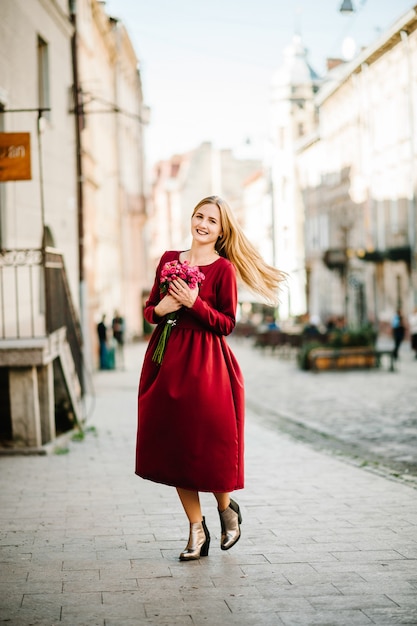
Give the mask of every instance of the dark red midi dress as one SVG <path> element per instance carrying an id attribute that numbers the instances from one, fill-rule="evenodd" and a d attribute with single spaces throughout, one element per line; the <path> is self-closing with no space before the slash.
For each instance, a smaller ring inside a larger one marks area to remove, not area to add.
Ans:
<path id="1" fill-rule="evenodd" d="M 236 272 L 233 264 L 221 256 L 211 264 L 199 267 L 205 276 L 196 301 L 191 309 L 184 307 L 178 312 L 178 319 L 167 342 L 165 353 L 160 366 L 151 360 L 165 321 L 154 314 L 154 308 L 160 300 L 160 272 L 165 263 L 179 258 L 179 251 L 169 251 L 162 256 L 150 296 L 145 306 L 145 317 L 149 322 L 158 324 L 151 337 L 146 353 L 139 383 L 136 464 L 136 474 L 152 481 L 186 489 L 210 492 L 229 492 L 244 487 L 244 385 L 240 368 L 224 337 L 234 329 L 237 300 Z"/>

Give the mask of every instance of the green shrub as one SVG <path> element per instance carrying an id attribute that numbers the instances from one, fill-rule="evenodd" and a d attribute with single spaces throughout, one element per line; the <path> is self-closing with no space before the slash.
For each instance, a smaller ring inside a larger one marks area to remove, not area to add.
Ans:
<path id="1" fill-rule="evenodd" d="M 332 331 L 329 333 L 327 345 L 330 347 L 352 347 L 371 346 L 375 345 L 376 337 L 376 332 L 370 327 L 366 326 L 358 329 L 345 329 L 341 330 L 337 329 Z"/>

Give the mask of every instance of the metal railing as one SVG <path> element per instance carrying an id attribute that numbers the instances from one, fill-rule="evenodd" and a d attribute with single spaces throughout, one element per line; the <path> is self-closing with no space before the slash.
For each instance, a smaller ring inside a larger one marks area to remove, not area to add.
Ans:
<path id="1" fill-rule="evenodd" d="M 82 348 L 83 342 L 80 322 L 74 306 L 68 282 L 63 255 L 53 248 L 46 248 L 44 254 L 45 290 L 46 314 L 46 330 L 48 334 L 53 332 L 62 327 L 66 328 L 67 340 L 69 344 L 78 378 L 83 390 L 83 355 Z"/>
<path id="2" fill-rule="evenodd" d="M 66 334 L 77 374 L 83 388 L 82 332 L 78 316 L 73 304 L 62 253 L 52 248 L 43 249 L 13 249 L 0 251 L 0 340 L 13 339 L 27 339 L 44 337 L 63 327 L 66 327 Z"/>

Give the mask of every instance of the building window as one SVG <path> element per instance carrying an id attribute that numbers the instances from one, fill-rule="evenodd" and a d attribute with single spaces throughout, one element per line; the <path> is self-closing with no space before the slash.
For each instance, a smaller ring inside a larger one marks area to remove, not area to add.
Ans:
<path id="1" fill-rule="evenodd" d="M 285 177 L 282 178 L 281 194 L 281 198 L 283 202 L 286 202 L 288 197 L 288 179 Z"/>
<path id="2" fill-rule="evenodd" d="M 49 71 L 49 63 L 48 44 L 38 35 L 38 104 L 39 108 L 50 108 L 50 94 Z M 41 115 L 49 120 L 50 118 L 50 111 L 46 111 Z"/>
<path id="3" fill-rule="evenodd" d="M 279 149 L 283 150 L 285 147 L 285 128 L 283 127 L 279 127 L 278 132 L 278 141 Z"/>
<path id="4" fill-rule="evenodd" d="M 0 183 L 0 249 L 6 247 L 5 224 L 6 215 L 5 210 L 5 183 Z M 5 116 L 1 114 L 5 109 L 5 105 L 0 101 L 0 132 L 4 132 L 5 130 L 4 120 Z"/>
<path id="5" fill-rule="evenodd" d="M 393 234 L 397 234 L 399 231 L 399 214 L 398 199 L 396 198 L 391 198 L 389 202 L 390 213 L 391 231 Z"/>
<path id="6" fill-rule="evenodd" d="M 376 231 L 377 246 L 379 250 L 384 250 L 386 246 L 385 239 L 385 230 L 386 226 L 385 211 L 385 204 L 384 200 L 378 200 L 376 203 L 376 223 L 377 233 Z"/>

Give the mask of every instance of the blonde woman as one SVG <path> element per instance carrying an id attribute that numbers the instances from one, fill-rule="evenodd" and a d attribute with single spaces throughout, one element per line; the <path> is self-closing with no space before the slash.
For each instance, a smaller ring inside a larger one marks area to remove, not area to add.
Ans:
<path id="1" fill-rule="evenodd" d="M 144 311 L 147 322 L 158 324 L 151 337 L 145 357 L 139 384 L 136 474 L 143 478 L 175 487 L 189 522 L 190 531 L 187 545 L 179 557 L 183 562 L 209 555 L 210 536 L 201 510 L 199 492 L 212 492 L 217 502 L 221 529 L 220 549 L 229 550 L 240 539 L 242 518 L 238 504 L 230 496 L 230 492 L 244 488 L 244 381 L 238 364 L 225 339 L 234 329 L 237 303 L 237 276 L 249 289 L 276 303 L 279 286 L 284 277 L 280 271 L 266 263 L 246 237 L 226 202 L 217 196 L 209 196 L 198 203 L 191 216 L 192 243 L 190 250 L 165 252 L 158 265 L 154 284 Z M 165 284 L 165 291 L 161 288 L 167 267 L 177 267 L 175 262 L 197 268 L 204 276 L 197 287 L 178 277 Z"/>

